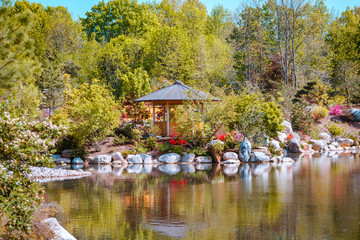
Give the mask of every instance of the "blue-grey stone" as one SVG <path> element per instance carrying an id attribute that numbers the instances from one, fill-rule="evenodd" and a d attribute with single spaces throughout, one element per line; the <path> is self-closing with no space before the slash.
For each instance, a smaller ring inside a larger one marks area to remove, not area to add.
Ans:
<path id="1" fill-rule="evenodd" d="M 195 154 L 192 154 L 186 153 L 182 156 L 182 160 L 180 161 L 185 162 L 193 162 L 195 158 Z"/>
<path id="2" fill-rule="evenodd" d="M 354 121 L 359 122 L 360 120 L 360 110 L 358 109 L 350 109 L 348 112 L 349 115 Z"/>
<path id="3" fill-rule="evenodd" d="M 142 164 L 143 162 L 143 160 L 141 156 L 137 154 L 138 155 L 133 155 L 128 161 L 129 164 Z"/>
<path id="4" fill-rule="evenodd" d="M 54 160 L 56 160 L 63 157 L 62 156 L 61 154 L 55 154 L 51 156 Z"/>
<path id="5" fill-rule="evenodd" d="M 250 161 L 253 162 L 265 162 L 270 161 L 270 157 L 264 153 L 262 152 L 254 152 L 252 156 L 251 157 Z"/>
<path id="6" fill-rule="evenodd" d="M 242 162 L 248 162 L 250 160 L 251 150 L 251 145 L 250 141 L 246 138 L 245 139 L 241 144 L 239 152 L 239 157 Z"/>
<path id="7" fill-rule="evenodd" d="M 112 156 L 110 155 L 97 155 L 99 156 L 95 156 L 93 160 L 90 161 L 90 164 L 110 164 L 112 159 Z"/>
<path id="8" fill-rule="evenodd" d="M 169 164 L 176 163 L 181 161 L 181 156 L 179 154 L 175 153 L 167 153 L 169 154 L 165 154 L 159 157 L 159 161 L 163 163 Z"/>
<path id="9" fill-rule="evenodd" d="M 84 162 L 81 158 L 77 157 L 77 158 L 72 159 L 71 163 L 74 164 L 83 164 Z"/>
<path id="10" fill-rule="evenodd" d="M 294 153 L 298 153 L 301 152 L 300 148 L 301 150 L 300 144 L 296 138 L 292 138 L 294 139 L 291 139 L 288 145 L 288 150 Z"/>

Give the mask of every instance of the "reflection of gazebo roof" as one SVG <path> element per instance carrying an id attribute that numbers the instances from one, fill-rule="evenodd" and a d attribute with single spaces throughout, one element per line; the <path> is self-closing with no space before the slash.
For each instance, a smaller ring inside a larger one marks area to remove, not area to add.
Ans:
<path id="1" fill-rule="evenodd" d="M 184 85 L 179 81 L 177 81 L 172 85 L 151 93 L 145 96 L 139 98 L 134 101 L 137 102 L 154 102 L 154 101 L 158 102 L 165 101 L 163 102 L 170 101 L 182 101 L 186 100 L 197 101 L 211 100 L 216 101 L 220 101 L 220 99 L 212 97 L 211 97 L 207 94 L 201 91 L 196 90 L 188 86 Z"/>

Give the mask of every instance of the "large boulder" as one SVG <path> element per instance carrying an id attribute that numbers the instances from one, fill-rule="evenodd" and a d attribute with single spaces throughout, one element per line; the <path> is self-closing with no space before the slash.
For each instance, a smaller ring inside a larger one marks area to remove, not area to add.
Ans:
<path id="1" fill-rule="evenodd" d="M 64 150 L 62 153 L 62 157 L 65 158 L 71 158 L 72 154 L 72 151 L 70 150 Z"/>
<path id="2" fill-rule="evenodd" d="M 39 229 L 45 233 L 49 233 L 52 235 L 52 239 L 55 240 L 75 240 L 77 239 L 73 236 L 66 230 L 61 226 L 55 218 L 50 218 L 43 220 L 40 222 L 41 228 Z"/>
<path id="3" fill-rule="evenodd" d="M 90 164 L 110 164 L 112 159 L 112 156 L 110 155 L 97 155 L 99 156 L 95 156 L 90 162 Z"/>
<path id="4" fill-rule="evenodd" d="M 304 142 L 300 142 L 300 144 L 302 148 L 305 152 L 310 152 L 311 150 L 311 149 L 310 145 Z"/>
<path id="5" fill-rule="evenodd" d="M 71 163 L 71 159 L 69 158 L 59 158 L 55 160 L 55 164 L 70 164 Z"/>
<path id="6" fill-rule="evenodd" d="M 153 159 L 151 155 L 145 154 L 139 154 L 142 159 L 144 164 L 151 164 L 153 163 Z"/>
<path id="7" fill-rule="evenodd" d="M 266 162 L 270 161 L 270 157 L 264 153 L 262 152 L 254 152 L 251 157 L 250 161 L 253 162 Z"/>
<path id="8" fill-rule="evenodd" d="M 285 126 L 285 129 L 282 131 L 286 134 L 289 135 L 289 134 L 294 132 L 293 131 L 291 123 L 288 121 L 284 120 L 282 124 L 281 125 Z"/>
<path id="9" fill-rule="evenodd" d="M 181 161 L 184 162 L 190 163 L 194 161 L 195 159 L 195 154 L 185 153 L 182 157 Z"/>
<path id="10" fill-rule="evenodd" d="M 285 143 L 285 142 L 287 138 L 287 134 L 281 132 L 279 133 L 278 134 L 278 140 L 283 143 Z"/>
<path id="11" fill-rule="evenodd" d="M 141 156 L 137 154 L 135 155 L 133 155 L 128 161 L 129 164 L 142 164 L 143 162 L 143 160 Z"/>
<path id="12" fill-rule="evenodd" d="M 168 164 L 177 163 L 181 161 L 181 156 L 179 154 L 175 153 L 167 153 L 169 154 L 165 154 L 159 157 L 159 160 L 160 162 Z"/>
<path id="13" fill-rule="evenodd" d="M 299 143 L 297 139 L 296 138 L 292 138 L 294 139 L 291 139 L 288 145 L 288 150 L 294 153 L 299 153 L 301 152 L 301 148 Z"/>
<path id="14" fill-rule="evenodd" d="M 212 157 L 210 156 L 199 156 L 195 158 L 195 161 L 198 163 L 212 163 Z"/>
<path id="15" fill-rule="evenodd" d="M 323 151 L 327 151 L 328 149 L 327 144 L 325 140 L 311 140 L 312 148 L 313 150 L 322 152 Z"/>
<path id="16" fill-rule="evenodd" d="M 328 143 L 331 141 L 332 137 L 330 133 L 322 132 L 324 133 L 320 133 L 319 136 L 319 138 L 322 140 L 324 140 Z"/>
<path id="17" fill-rule="evenodd" d="M 115 152 L 112 156 L 113 160 L 116 161 L 123 161 L 124 159 L 121 153 L 119 152 Z"/>
<path id="18" fill-rule="evenodd" d="M 159 166 L 159 168 L 158 168 L 160 171 L 170 175 L 174 175 L 180 172 L 181 171 L 181 167 L 179 165 L 173 164 L 167 164 Z"/>
<path id="19" fill-rule="evenodd" d="M 72 159 L 71 163 L 74 164 L 84 164 L 84 161 L 80 158 L 77 157 L 77 158 Z"/>
<path id="20" fill-rule="evenodd" d="M 338 142 L 341 147 L 351 147 L 354 143 L 355 142 L 351 139 L 340 138 L 336 138 L 335 141 Z"/>
<path id="21" fill-rule="evenodd" d="M 234 152 L 226 152 L 222 155 L 224 156 L 222 157 L 224 161 L 232 159 L 233 160 L 238 160 L 238 154 Z"/>
<path id="22" fill-rule="evenodd" d="M 348 116 L 351 117 L 354 121 L 359 122 L 360 122 L 360 110 L 358 109 L 350 109 L 348 112 Z"/>
<path id="23" fill-rule="evenodd" d="M 273 147 L 275 151 L 277 151 L 281 150 L 281 147 L 279 141 L 273 139 L 272 141 L 271 139 L 270 146 L 272 146 Z"/>
<path id="24" fill-rule="evenodd" d="M 246 137 L 245 140 L 241 143 L 239 151 L 239 159 L 243 162 L 248 162 L 250 160 L 251 152 L 251 144 L 250 142 Z"/>

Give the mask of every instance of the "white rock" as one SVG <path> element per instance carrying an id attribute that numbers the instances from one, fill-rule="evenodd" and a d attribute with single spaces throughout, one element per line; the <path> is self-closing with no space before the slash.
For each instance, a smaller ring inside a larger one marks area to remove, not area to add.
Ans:
<path id="1" fill-rule="evenodd" d="M 193 154 L 185 153 L 182 157 L 181 161 L 184 162 L 193 162 L 195 158 L 195 154 Z"/>
<path id="2" fill-rule="evenodd" d="M 134 155 L 128 160 L 129 164 L 142 164 L 143 162 L 143 160 L 141 156 L 137 154 L 135 155 Z"/>
<path id="3" fill-rule="evenodd" d="M 224 153 L 222 158 L 223 158 L 224 161 L 231 159 L 235 159 L 234 160 L 238 159 L 238 154 L 234 152 L 227 152 L 225 153 Z"/>
<path id="4" fill-rule="evenodd" d="M 142 159 L 144 164 L 149 164 L 153 163 L 153 159 L 152 156 L 151 156 L 147 154 L 138 154 L 140 155 Z"/>
<path id="5" fill-rule="evenodd" d="M 281 150 L 280 144 L 279 141 L 272 139 L 270 143 L 271 147 L 272 145 L 275 151 Z"/>
<path id="6" fill-rule="evenodd" d="M 284 120 L 282 124 L 281 125 L 285 126 L 285 129 L 283 131 L 284 133 L 288 135 L 288 134 L 293 133 L 293 131 L 291 123 L 288 121 Z"/>
<path id="7" fill-rule="evenodd" d="M 319 138 L 326 141 L 327 143 L 331 141 L 332 137 L 330 133 L 322 132 L 324 133 L 321 133 L 319 134 Z"/>
<path id="8" fill-rule="evenodd" d="M 179 154 L 175 153 L 167 153 L 169 154 L 165 154 L 159 157 L 159 160 L 160 162 L 169 164 L 176 163 L 181 161 L 181 156 Z"/>
<path id="9" fill-rule="evenodd" d="M 45 229 L 49 231 L 53 234 L 53 236 L 52 240 L 75 240 L 77 239 L 73 236 L 66 230 L 61 226 L 55 218 L 47 218 L 49 219 L 42 220 L 40 224 L 41 224 L 41 228 Z"/>
<path id="10" fill-rule="evenodd" d="M 287 135 L 284 133 L 278 133 L 278 138 L 280 142 L 285 143 L 286 139 L 287 139 Z"/>
<path id="11" fill-rule="evenodd" d="M 251 157 L 250 161 L 253 162 L 265 162 L 270 161 L 270 157 L 264 153 L 262 152 L 254 152 Z"/>
<path id="12" fill-rule="evenodd" d="M 117 152 L 113 154 L 112 157 L 114 161 L 123 161 L 124 159 L 121 153 L 119 152 Z"/>
<path id="13" fill-rule="evenodd" d="M 199 156 L 195 158 L 195 161 L 199 163 L 212 163 L 212 157 L 210 156 Z"/>
<path id="14" fill-rule="evenodd" d="M 99 156 L 95 156 L 93 160 L 89 163 L 92 164 L 110 164 L 112 159 L 112 156 L 110 155 L 97 155 Z"/>

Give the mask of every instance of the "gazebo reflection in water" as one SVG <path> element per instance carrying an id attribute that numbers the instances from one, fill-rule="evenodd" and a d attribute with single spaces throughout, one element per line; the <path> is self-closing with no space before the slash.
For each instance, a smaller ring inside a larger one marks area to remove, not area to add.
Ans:
<path id="1" fill-rule="evenodd" d="M 181 81 L 177 81 L 172 85 L 164 88 L 137 99 L 136 98 L 135 102 L 151 102 L 152 104 L 153 125 L 158 126 L 161 131 L 161 136 L 168 136 L 173 133 L 175 133 L 176 123 L 175 121 L 171 121 L 171 106 L 182 105 L 186 101 L 193 101 L 194 103 L 203 104 L 204 101 L 208 100 L 217 101 L 221 101 L 221 99 L 210 97 L 206 93 L 194 89 L 181 83 Z"/>

